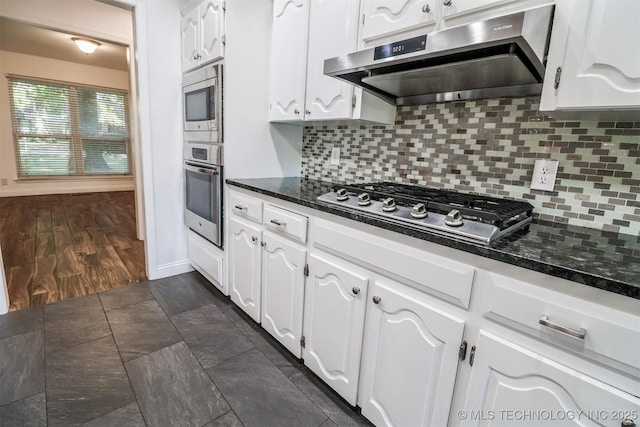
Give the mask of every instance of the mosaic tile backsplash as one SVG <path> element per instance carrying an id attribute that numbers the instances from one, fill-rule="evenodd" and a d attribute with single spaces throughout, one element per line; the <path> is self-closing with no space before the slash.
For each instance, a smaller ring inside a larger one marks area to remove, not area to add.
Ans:
<path id="1" fill-rule="evenodd" d="M 398 107 L 395 125 L 322 125 L 306 126 L 303 133 L 302 175 L 314 179 L 339 182 L 392 181 L 526 200 L 533 204 L 535 215 L 541 219 L 632 235 L 640 235 L 640 122 L 557 121 L 539 112 L 539 97 L 524 97 L 455 102 Z M 535 159 L 559 160 L 559 168 L 554 192 L 529 189 Z M 340 166 L 330 166 L 331 147 L 341 147 Z"/>

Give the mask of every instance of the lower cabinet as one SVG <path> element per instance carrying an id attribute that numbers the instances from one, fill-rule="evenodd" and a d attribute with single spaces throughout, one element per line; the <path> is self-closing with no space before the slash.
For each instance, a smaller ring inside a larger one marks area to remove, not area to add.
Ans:
<path id="1" fill-rule="evenodd" d="M 261 250 L 262 230 L 258 227 L 230 217 L 229 222 L 228 244 L 229 250 L 229 268 L 228 281 L 231 300 L 249 315 L 254 321 L 260 322 L 261 305 Z"/>
<path id="2" fill-rule="evenodd" d="M 309 257 L 309 275 L 305 285 L 304 327 L 305 346 L 302 353 L 305 364 L 328 384 L 349 403 L 355 406 L 357 395 L 367 292 L 369 280 L 365 271 L 341 259 L 324 254 L 312 253 Z"/>
<path id="3" fill-rule="evenodd" d="M 602 425 L 606 426 L 635 425 L 621 423 L 626 419 L 637 422 L 640 411 L 640 398 L 620 390 L 553 360 L 486 331 L 481 331 L 477 343 L 477 351 L 466 396 L 464 425 L 476 425 L 516 423 L 520 425 Z"/>
<path id="4" fill-rule="evenodd" d="M 379 279 L 373 285 L 369 293 L 362 358 L 361 376 L 358 401 L 362 410 L 362 414 L 377 426 L 447 426 L 458 365 L 458 353 L 464 330 L 464 321 L 429 305 L 424 295 L 415 290 L 391 281 Z"/>
<path id="5" fill-rule="evenodd" d="M 262 246 L 262 302 L 261 315 L 263 328 L 272 335 L 291 352 L 297 357 L 301 358 L 301 343 L 303 314 L 305 269 L 307 252 L 305 248 L 272 233 L 265 231 L 263 235 Z"/>

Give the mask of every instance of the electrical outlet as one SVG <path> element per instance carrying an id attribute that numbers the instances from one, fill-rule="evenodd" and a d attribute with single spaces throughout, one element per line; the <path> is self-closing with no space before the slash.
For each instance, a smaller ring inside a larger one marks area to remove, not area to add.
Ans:
<path id="1" fill-rule="evenodd" d="M 531 184 L 530 188 L 547 191 L 553 191 L 558 168 L 558 160 L 550 160 L 540 159 L 535 161 Z"/>
<path id="2" fill-rule="evenodd" d="M 336 165 L 337 167 L 340 163 L 340 147 L 334 147 L 332 148 L 331 157 L 331 165 Z"/>
<path id="3" fill-rule="evenodd" d="M 4 186 L 8 185 L 8 179 L 6 178 L 1 178 L 0 181 L 0 185 Z"/>

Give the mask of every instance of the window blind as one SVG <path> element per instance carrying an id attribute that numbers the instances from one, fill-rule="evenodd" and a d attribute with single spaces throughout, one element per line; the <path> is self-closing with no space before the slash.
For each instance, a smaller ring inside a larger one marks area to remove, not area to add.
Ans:
<path id="1" fill-rule="evenodd" d="M 48 81 L 7 75 L 8 82 L 16 162 L 19 179 L 40 178 L 56 178 L 70 176 L 118 175 L 131 175 L 131 158 L 128 92 L 120 90 L 79 85 L 72 83 Z"/>

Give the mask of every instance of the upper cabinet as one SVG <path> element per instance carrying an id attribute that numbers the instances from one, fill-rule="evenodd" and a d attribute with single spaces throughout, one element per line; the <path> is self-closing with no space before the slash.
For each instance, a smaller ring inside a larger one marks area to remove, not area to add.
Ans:
<path id="1" fill-rule="evenodd" d="M 363 0 L 363 13 L 361 38 L 364 43 L 386 36 L 419 28 L 426 32 L 430 32 L 434 30 L 440 15 L 441 0 Z"/>
<path id="2" fill-rule="evenodd" d="M 357 41 L 359 6 L 357 1 L 313 0 L 274 0 L 271 61 L 270 122 L 291 122 L 357 119 L 382 123 L 393 123 L 395 119 L 395 107 L 369 94 L 363 94 L 352 85 L 324 75 L 324 59 L 346 54 L 357 50 Z"/>
<path id="3" fill-rule="evenodd" d="M 553 4 L 554 0 L 405 0 L 362 0 L 362 7 L 360 48 L 366 48 L 430 33 L 434 31 L 466 24 L 476 21 L 492 18 L 544 5 Z"/>
<path id="4" fill-rule="evenodd" d="M 540 109 L 542 111 L 557 112 L 550 114 L 562 116 L 562 112 L 582 114 L 590 111 L 624 115 L 625 111 L 629 115 L 637 115 L 640 108 L 640 50 L 637 45 L 640 38 L 640 3 L 636 0 L 619 0 L 615 1 L 597 0 L 559 0 L 556 9 Z"/>
<path id="5" fill-rule="evenodd" d="M 187 11 L 182 18 L 181 25 L 182 47 L 182 65 L 183 73 L 212 61 L 223 58 L 224 54 L 224 2 L 221 0 L 205 0 Z"/>

